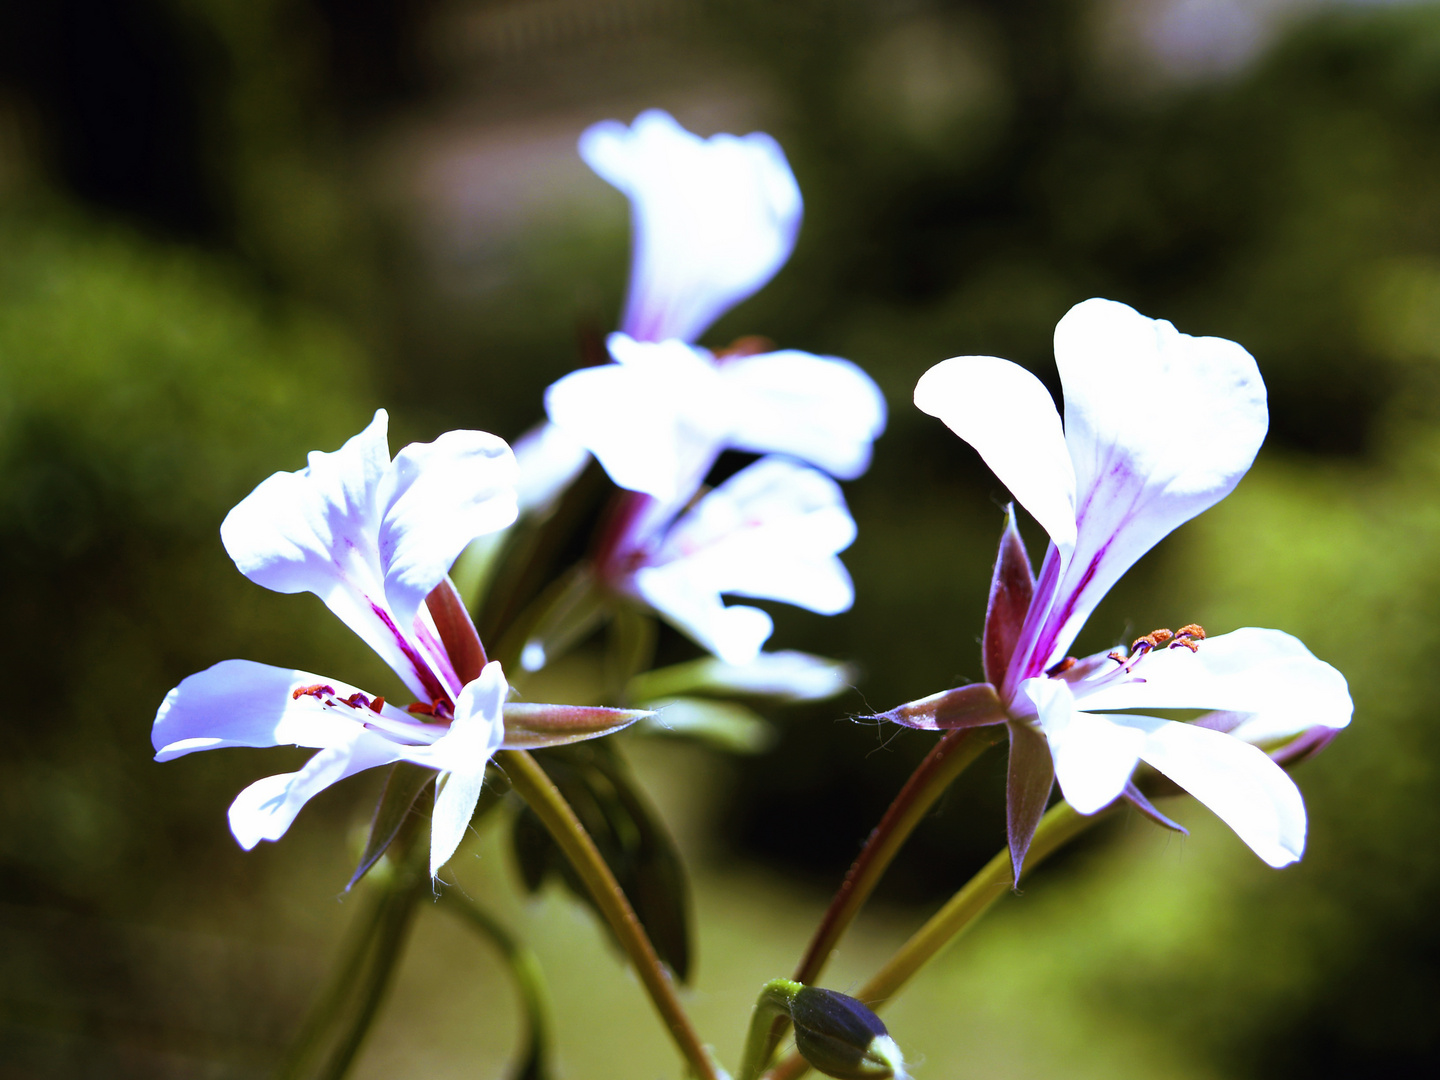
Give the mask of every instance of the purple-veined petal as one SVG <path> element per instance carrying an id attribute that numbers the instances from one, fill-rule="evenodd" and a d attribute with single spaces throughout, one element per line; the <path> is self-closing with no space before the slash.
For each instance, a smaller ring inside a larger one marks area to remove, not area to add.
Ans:
<path id="1" fill-rule="evenodd" d="M 508 523 L 515 515 L 513 458 L 500 440 L 480 432 L 452 432 L 431 444 L 412 444 L 392 464 L 386 442 L 387 413 L 380 409 L 371 424 L 334 453 L 311 452 L 306 469 L 273 474 L 231 511 L 221 526 L 222 541 L 238 568 L 254 582 L 283 593 L 312 591 L 391 666 L 416 696 L 426 701 L 446 693 L 442 655 L 429 654 L 415 633 L 414 616 L 425 595 L 443 578 L 452 560 L 473 536 Z"/>
<path id="2" fill-rule="evenodd" d="M 872 442 L 885 430 L 886 402 L 877 385 L 864 371 L 850 361 L 789 350 L 722 360 L 718 370 L 736 405 L 728 443 L 733 447 L 759 453 L 781 453 L 804 460 L 840 478 L 854 479 L 869 467 Z"/>
<path id="3" fill-rule="evenodd" d="M 1300 792 L 1288 775 L 1260 749 L 1231 735 L 1193 725 L 1142 716 L 1118 715 L 1108 718 L 1118 725 L 1128 726 L 1144 735 L 1143 759 L 1216 813 L 1265 862 L 1276 869 L 1297 861 L 1303 853 L 1306 834 L 1306 813 Z"/>
<path id="4" fill-rule="evenodd" d="M 607 342 L 616 363 L 574 371 L 550 386 L 544 398 L 549 419 L 571 439 L 594 455 L 617 486 L 648 494 L 666 504 L 690 498 L 725 443 L 732 417 L 728 395 L 708 354 L 676 340 L 653 344 L 613 333 Z"/>
<path id="5" fill-rule="evenodd" d="M 1065 439 L 1074 468 L 1077 531 L 1075 542 L 1028 673 L 1032 675 L 1062 657 L 1097 604 L 1129 567 L 1167 534 L 1225 497 L 1250 467 L 1269 426 L 1265 389 L 1253 358 L 1240 345 L 1224 339 L 1183 335 L 1167 321 L 1149 319 L 1123 304 L 1093 298 L 1076 306 L 1056 325 L 1055 352 L 1065 394 Z"/>
<path id="6" fill-rule="evenodd" d="M 434 878 L 463 840 L 482 788 L 486 766 L 504 739 L 503 708 L 508 688 L 500 663 L 491 661 L 457 696 L 455 717 L 446 735 L 428 747 L 407 751 L 405 757 L 415 763 L 442 770 L 432 818 L 430 872 Z"/>
<path id="7" fill-rule="evenodd" d="M 433 442 L 409 444 L 396 455 L 380 488 L 382 514 L 377 537 L 386 597 L 399 625 L 408 629 L 428 594 L 442 582 L 463 548 L 476 537 L 508 527 L 518 515 L 515 487 L 518 471 L 512 451 L 504 441 L 483 431 L 448 431 Z"/>
<path id="8" fill-rule="evenodd" d="M 639 115 L 630 128 L 611 120 L 592 126 L 581 136 L 579 151 L 586 163 L 632 201 L 633 259 L 622 330 L 640 340 L 696 340 L 721 314 L 762 287 L 787 260 L 793 248 L 802 212 L 801 194 L 782 151 L 771 137 L 756 132 L 743 137 L 722 134 L 704 140 L 688 132 L 661 110 L 649 110 Z"/>
<path id="9" fill-rule="evenodd" d="M 1093 814 L 1121 795 L 1140 758 L 1145 739 L 1142 732 L 1111 722 L 1111 718 L 1079 711 L 1069 686 L 1061 680 L 1038 678 L 1026 682 L 1025 691 L 1038 708 L 1040 725 L 1049 743 L 1055 766 L 1055 773 L 1066 801 L 1080 814 Z"/>
<path id="10" fill-rule="evenodd" d="M 1155 650 L 1136 662 L 1128 679 L 1106 678 L 1102 667 L 1098 677 L 1076 683 L 1073 688 L 1082 707 L 1088 710 L 1175 708 L 1209 709 L 1245 714 L 1245 718 L 1229 732 L 1248 742 L 1263 742 L 1290 737 L 1317 725 L 1337 729 L 1349 724 L 1353 707 L 1344 677 L 1335 668 L 1315 657 L 1298 639 L 1282 631 L 1258 628 L 1244 628 L 1199 642 L 1195 653 L 1184 647 Z"/>
<path id="11" fill-rule="evenodd" d="M 1067 551 L 1074 544 L 1076 525 L 1075 475 L 1060 420 L 1049 392 L 1032 373 L 1004 359 L 982 356 L 965 356 L 949 359 L 928 370 L 917 383 L 913 398 L 918 409 L 938 418 L 975 449 L 1009 491 L 1043 527 L 1057 545 Z"/>
<path id="12" fill-rule="evenodd" d="M 283 835 L 306 802 L 333 784 L 363 770 L 394 762 L 402 757 L 404 748 L 366 730 L 358 725 L 351 725 L 351 736 L 347 741 L 328 746 L 317 753 L 297 772 L 267 777 L 247 787 L 236 798 L 229 809 L 229 822 L 233 834 L 243 849 L 252 850 L 261 840 L 276 841 Z"/>
<path id="13" fill-rule="evenodd" d="M 426 742 L 435 736 L 426 734 L 435 726 L 418 723 L 402 711 L 386 704 L 380 714 L 344 705 L 344 700 L 360 691 L 348 684 L 311 673 L 236 659 L 224 661 L 188 677 L 168 693 L 156 715 L 151 734 L 157 761 L 167 761 L 200 750 L 237 746 L 258 747 L 289 745 L 320 747 L 348 745 L 362 722 L 382 726 L 396 738 L 408 742 Z M 318 694 L 295 693 L 308 688 L 318 688 Z"/>

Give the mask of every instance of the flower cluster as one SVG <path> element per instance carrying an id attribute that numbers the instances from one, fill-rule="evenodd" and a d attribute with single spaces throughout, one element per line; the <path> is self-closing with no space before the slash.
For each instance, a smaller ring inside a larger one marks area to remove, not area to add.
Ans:
<path id="1" fill-rule="evenodd" d="M 406 761 L 437 773 L 429 871 L 435 876 L 462 842 L 492 756 L 503 748 L 552 746 L 609 733 L 640 717 L 635 710 L 513 704 L 501 662 L 490 659 L 448 571 L 468 544 L 552 505 L 592 456 L 617 488 L 575 580 L 607 604 L 629 604 L 658 613 L 715 656 L 730 683 L 785 694 L 818 679 L 834 692 L 833 668 L 795 654 L 761 653 L 774 628 L 766 612 L 725 597 L 764 598 L 834 615 L 852 605 L 853 584 L 838 557 L 856 534 L 838 482 L 862 475 L 887 416 L 877 385 L 852 362 L 746 340 L 715 350 L 696 343 L 716 319 L 771 280 L 792 253 L 803 209 L 798 186 L 781 149 L 767 135 L 696 137 L 656 110 L 627 126 L 606 121 L 583 134 L 581 156 L 632 202 L 634 258 L 621 327 L 607 339 L 608 362 L 569 373 L 546 391 L 547 423 L 511 448 L 486 432 L 454 431 L 389 456 L 385 412 L 335 453 L 312 452 L 305 469 L 271 475 L 224 519 L 220 538 L 242 574 L 278 593 L 312 592 L 390 666 L 413 699 L 404 708 L 328 676 L 231 659 L 186 679 L 166 696 L 153 726 L 158 761 L 217 747 L 295 744 L 319 750 L 301 770 L 256 781 L 233 801 L 229 824 L 242 847 L 280 838 L 307 800 L 360 770 Z M 1344 677 L 1283 631 L 1246 628 L 1211 637 L 1192 623 L 1082 658 L 1067 655 L 1086 621 L 1118 578 L 1165 535 L 1225 497 L 1249 468 L 1267 431 L 1266 393 L 1253 358 L 1235 342 L 1188 336 L 1117 303 L 1092 299 L 1076 306 L 1056 326 L 1055 352 L 1065 396 L 1064 422 L 1038 378 L 994 357 L 960 356 L 933 367 L 917 384 L 914 402 L 973 446 L 1051 539 L 1037 575 L 1010 512 L 995 565 L 983 639 L 984 682 L 947 690 L 882 714 L 895 723 L 938 731 L 1004 724 L 1009 737 L 1008 837 L 1016 878 L 1054 785 L 1081 815 L 1125 799 L 1158 822 L 1178 828 L 1154 807 L 1135 777 L 1142 762 L 1211 807 L 1269 865 L 1296 861 L 1305 847 L 1305 806 L 1282 764 L 1322 748 L 1352 715 Z M 539 633 L 511 658 L 532 671 L 555 659 L 553 640 Z M 730 450 L 754 459 L 711 485 L 717 462 Z M 1200 710 L 1190 723 L 1144 714 L 1155 709 Z"/>

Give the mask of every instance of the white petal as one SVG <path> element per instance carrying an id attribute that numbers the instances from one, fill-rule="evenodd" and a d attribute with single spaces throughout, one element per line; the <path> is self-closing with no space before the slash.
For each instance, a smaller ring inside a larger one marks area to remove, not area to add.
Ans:
<path id="1" fill-rule="evenodd" d="M 513 450 L 518 467 L 517 498 L 521 513 L 546 514 L 591 460 L 588 451 L 553 423 L 543 422 L 528 431 L 513 443 Z"/>
<path id="2" fill-rule="evenodd" d="M 429 747 L 409 751 L 406 756 L 411 761 L 445 771 L 438 789 L 431 827 L 431 875 L 435 877 L 462 841 L 478 800 L 487 764 L 504 739 L 503 705 L 509 689 L 499 662 L 490 662 L 476 679 L 466 685 L 457 698 L 455 718 L 448 733 Z"/>
<path id="3" fill-rule="evenodd" d="M 231 511 L 221 526 L 222 541 L 241 572 L 257 583 L 280 592 L 313 592 L 392 667 L 415 695 L 427 701 L 445 689 L 433 660 L 414 636 L 411 623 L 423 596 L 441 580 L 453 559 L 472 537 L 506 524 L 515 517 L 514 460 L 502 441 L 480 432 L 452 432 L 431 444 L 408 446 L 392 464 L 386 444 L 387 415 L 380 409 L 367 429 L 333 453 L 311 452 L 306 469 L 273 474 Z"/>
<path id="4" fill-rule="evenodd" d="M 615 333 L 608 342 L 617 363 L 583 369 L 566 376 L 547 389 L 545 401 L 550 420 L 570 438 L 596 456 L 616 485 L 648 494 L 666 503 L 690 498 L 723 446 L 733 420 L 730 400 L 707 353 L 674 340 L 652 345 Z"/>
<path id="5" fill-rule="evenodd" d="M 267 777 L 249 786 L 238 795 L 229 810 L 229 820 L 232 833 L 243 848 L 250 850 L 261 840 L 276 841 L 283 835 L 306 802 L 331 785 L 359 771 L 400 760 L 403 748 L 352 724 L 352 736 L 347 742 L 323 748 L 298 772 Z"/>
<path id="6" fill-rule="evenodd" d="M 1111 716 L 1114 722 L 1132 727 L 1146 734 L 1142 758 L 1211 809 L 1268 865 L 1279 868 L 1298 860 L 1305 850 L 1306 814 L 1301 794 L 1287 773 L 1258 748 L 1231 735 L 1191 725 L 1151 717 Z"/>
<path id="7" fill-rule="evenodd" d="M 765 611 L 745 605 L 724 605 L 719 592 L 679 570 L 646 568 L 639 571 L 635 578 L 635 589 L 647 603 L 674 625 L 722 660 L 731 664 L 744 664 L 754 660 L 773 631 L 773 621 Z"/>
<path id="8" fill-rule="evenodd" d="M 725 594 L 780 600 L 828 615 L 847 610 L 853 602 L 853 586 L 837 554 L 853 541 L 856 530 L 837 484 L 823 473 L 782 458 L 765 458 L 736 474 L 708 495 L 670 530 L 649 566 L 636 573 L 636 587 L 657 609 L 684 625 L 684 618 L 674 606 L 674 598 L 691 595 L 715 597 Z M 761 624 L 751 615 L 745 627 L 754 631 Z"/>
<path id="9" fill-rule="evenodd" d="M 665 112 L 651 110 L 641 114 L 630 128 L 611 120 L 591 127 L 582 135 L 579 147 L 582 158 L 601 176 L 629 197 L 632 205 L 633 267 L 622 329 L 639 340 L 658 341 L 674 338 L 693 342 L 721 314 L 763 286 L 785 262 L 792 251 L 802 212 L 801 194 L 779 145 L 759 132 L 740 138 L 726 134 L 704 140 L 684 130 Z"/>
<path id="10" fill-rule="evenodd" d="M 445 433 L 431 443 L 409 444 L 396 456 L 381 487 L 382 509 L 378 540 L 386 599 L 400 626 L 408 629 L 426 596 L 444 579 L 453 563 L 471 539 L 509 526 L 517 516 L 516 484 L 518 471 L 512 451 L 504 441 L 483 431 L 461 430 Z"/>
<path id="11" fill-rule="evenodd" d="M 993 357 L 967 356 L 949 359 L 929 369 L 917 384 L 914 395 L 916 407 L 940 419 L 979 453 L 993 472 L 1061 548 L 1067 550 L 1074 543 L 1076 526 L 1075 477 L 1060 421 L 1050 394 L 1034 375 L 1009 361 Z"/>
<path id="12" fill-rule="evenodd" d="M 1065 394 L 1065 434 L 1075 474 L 1077 539 L 1042 639 L 1053 647 L 1035 662 L 1038 668 L 1061 658 L 1098 602 L 1131 565 L 1168 533 L 1226 496 L 1250 467 L 1269 425 L 1265 389 L 1253 358 L 1240 345 L 1224 339 L 1183 335 L 1166 321 L 1148 319 L 1123 304 L 1097 299 L 1078 304 L 1056 325 L 1055 350 Z"/>
<path id="13" fill-rule="evenodd" d="M 1105 680 L 1103 667 L 1092 692 L 1082 680 L 1074 689 L 1084 708 L 1092 710 L 1143 708 L 1196 708 L 1248 714 L 1246 720 L 1230 734 L 1247 741 L 1260 742 L 1292 736 L 1317 725 L 1340 729 L 1349 723 L 1353 707 L 1345 679 L 1335 668 L 1313 656 L 1300 640 L 1278 630 L 1245 628 L 1200 642 L 1194 654 L 1184 647 L 1163 649 L 1148 654 L 1135 665 L 1130 681 Z"/>
<path id="14" fill-rule="evenodd" d="M 1061 680 L 1038 678 L 1027 681 L 1024 690 L 1039 710 L 1039 721 L 1049 743 L 1055 766 L 1055 773 L 1065 799 L 1074 809 L 1083 814 L 1095 813 L 1119 797 L 1137 764 L 1145 741 L 1143 733 L 1110 722 L 1109 718 L 1078 711 L 1068 685 Z"/>
<path id="15" fill-rule="evenodd" d="M 838 477 L 852 479 L 862 474 L 870 464 L 871 444 L 885 428 L 886 400 L 872 379 L 860 367 L 840 358 L 817 356 L 793 349 L 720 361 L 719 374 L 733 396 L 736 407 L 729 445 L 758 453 L 782 453 L 807 461 Z"/>
<path id="16" fill-rule="evenodd" d="M 344 746 L 352 742 L 359 718 L 370 723 L 383 718 L 407 732 L 406 741 L 421 739 L 408 735 L 408 728 L 424 729 L 391 706 L 385 706 L 383 717 L 327 702 L 338 702 L 358 692 L 354 686 L 308 672 L 274 667 L 245 660 L 226 660 L 187 678 L 167 694 L 156 715 L 151 735 L 157 761 L 167 761 L 198 750 L 235 746 L 263 747 L 293 744 L 312 747 Z M 297 690 L 317 686 L 326 688 L 322 695 L 296 694 Z"/>
<path id="17" fill-rule="evenodd" d="M 790 701 L 814 701 L 833 697 L 852 687 L 856 674 L 850 665 L 829 658 L 791 650 L 759 653 L 753 660 L 743 664 L 732 664 L 713 658 L 704 658 L 650 671 L 633 679 L 627 695 L 634 700 L 648 701 L 680 695 L 710 692 L 731 695 L 772 697 Z"/>

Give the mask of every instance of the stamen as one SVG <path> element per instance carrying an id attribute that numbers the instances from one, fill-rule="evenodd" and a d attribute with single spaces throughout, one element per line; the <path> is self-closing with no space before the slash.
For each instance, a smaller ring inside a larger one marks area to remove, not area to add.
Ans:
<path id="1" fill-rule="evenodd" d="M 376 713 L 381 713 L 385 703 L 385 699 L 382 694 L 369 703 L 369 708 Z"/>
<path id="2" fill-rule="evenodd" d="M 333 687 L 327 684 L 313 684 L 308 686 L 297 688 L 292 693 L 292 700 L 297 700 L 302 696 L 310 696 L 320 698 L 326 695 L 332 695 L 336 692 Z"/>
<path id="3" fill-rule="evenodd" d="M 358 691 L 343 700 L 343 704 L 353 708 L 369 707 L 371 704 L 370 699 L 364 694 Z"/>
<path id="4" fill-rule="evenodd" d="M 433 716 L 435 711 L 434 705 L 421 702 L 413 702 L 406 706 L 406 711 L 411 714 Z"/>
<path id="5" fill-rule="evenodd" d="M 1077 661 L 1075 657 L 1066 657 L 1061 661 L 1054 665 L 1045 672 L 1048 677 L 1055 677 L 1068 671 L 1076 665 Z"/>
<path id="6" fill-rule="evenodd" d="M 1130 651 L 1133 653 L 1142 649 L 1146 651 L 1162 647 L 1176 636 L 1170 630 L 1163 628 L 1158 628 L 1132 642 Z"/>
<path id="7" fill-rule="evenodd" d="M 1204 629 L 1197 624 L 1187 624 L 1176 632 L 1174 641 L 1170 644 L 1171 648 L 1182 646 L 1188 649 L 1193 653 L 1198 651 L 1198 642 L 1204 640 L 1206 636 Z"/>

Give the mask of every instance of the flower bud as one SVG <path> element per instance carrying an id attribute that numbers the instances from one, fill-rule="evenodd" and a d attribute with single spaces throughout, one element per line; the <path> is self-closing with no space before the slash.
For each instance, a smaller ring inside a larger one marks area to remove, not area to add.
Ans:
<path id="1" fill-rule="evenodd" d="M 908 1080 L 901 1051 L 876 1014 L 859 1001 L 834 991 L 805 986 L 795 995 L 790 1008 L 797 1050 L 812 1067 L 829 1076 L 845 1080 Z"/>

